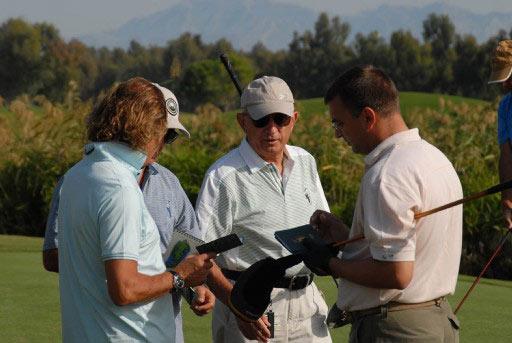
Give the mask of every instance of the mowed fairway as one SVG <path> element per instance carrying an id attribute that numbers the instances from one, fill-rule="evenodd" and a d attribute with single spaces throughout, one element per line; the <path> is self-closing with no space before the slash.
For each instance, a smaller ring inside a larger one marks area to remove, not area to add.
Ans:
<path id="1" fill-rule="evenodd" d="M 58 288 L 58 275 L 42 270 L 41 254 L 42 239 L 25 237 L 0 235 L 0 342 L 56 342 L 61 340 Z M 512 282 L 484 279 L 477 287 L 459 313 L 459 318 L 462 322 L 461 342 L 510 342 L 512 335 L 511 315 L 512 301 Z M 197 317 L 186 307 L 184 311 L 185 335 L 187 342 L 210 342 L 210 315 L 202 318 Z M 330 278 L 317 278 L 317 283 L 324 292 L 329 306 L 337 298 L 333 282 Z M 472 282 L 473 277 L 461 276 L 458 283 L 457 292 L 450 300 L 454 307 Z M 335 342 L 347 342 L 348 328 L 336 329 L 331 332 Z"/>

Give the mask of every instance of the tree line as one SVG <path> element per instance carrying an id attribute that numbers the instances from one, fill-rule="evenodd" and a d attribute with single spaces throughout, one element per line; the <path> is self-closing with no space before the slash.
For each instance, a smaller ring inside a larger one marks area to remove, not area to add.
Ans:
<path id="1" fill-rule="evenodd" d="M 243 84 L 260 75 L 277 75 L 286 80 L 297 98 L 321 97 L 331 81 L 345 69 L 356 64 L 371 63 L 386 70 L 395 81 L 400 91 L 419 91 L 444 93 L 486 99 L 496 98 L 500 87 L 489 87 L 486 82 L 489 74 L 489 54 L 499 40 L 512 38 L 512 31 L 501 30 L 484 42 L 479 44 L 474 36 L 459 34 L 448 16 L 432 13 L 423 22 L 423 39 L 419 40 L 408 31 L 397 30 L 387 39 L 375 31 L 368 34 L 357 33 L 352 42 L 348 41 L 351 25 L 322 12 L 318 18 L 313 29 L 295 33 L 287 49 L 272 52 L 261 43 L 256 43 L 250 51 L 235 50 L 229 41 L 221 39 L 213 43 L 204 43 L 199 35 L 186 33 L 162 46 L 144 46 L 135 41 L 131 42 L 128 48 L 92 48 L 75 39 L 66 42 L 53 25 L 46 23 L 31 23 L 19 18 L 8 19 L 0 27 L 0 96 L 8 102 L 23 93 L 30 96 L 43 95 L 53 102 L 64 102 L 71 93 L 83 100 L 94 98 L 114 83 L 137 75 L 164 84 L 176 92 L 183 108 L 192 111 L 200 104 L 211 103 L 223 110 L 231 109 L 237 106 L 237 94 L 218 59 L 219 52 L 227 52 Z"/>

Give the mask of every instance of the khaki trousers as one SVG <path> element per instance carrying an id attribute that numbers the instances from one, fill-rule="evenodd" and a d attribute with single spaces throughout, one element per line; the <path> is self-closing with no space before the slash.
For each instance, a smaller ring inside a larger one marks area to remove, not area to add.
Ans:
<path id="1" fill-rule="evenodd" d="M 321 293 L 313 282 L 312 284 L 305 288 L 300 290 L 292 291 L 285 289 L 274 289 L 271 295 L 272 303 L 271 308 L 274 313 L 275 319 L 275 323 L 274 338 L 269 342 L 332 342 L 328 329 L 325 323 L 328 309 Z M 238 328 L 236 317 L 226 306 L 219 301 L 216 301 L 212 317 L 212 340 L 216 343 L 225 343 L 252 342 L 245 338 Z"/>
<path id="2" fill-rule="evenodd" d="M 373 342 L 377 343 L 392 342 L 434 342 L 455 343 L 459 342 L 459 322 L 447 301 L 443 300 L 439 305 L 434 305 L 422 308 L 401 310 L 391 312 L 382 307 L 381 313 L 355 318 L 350 334 L 350 343 L 362 343 Z"/>

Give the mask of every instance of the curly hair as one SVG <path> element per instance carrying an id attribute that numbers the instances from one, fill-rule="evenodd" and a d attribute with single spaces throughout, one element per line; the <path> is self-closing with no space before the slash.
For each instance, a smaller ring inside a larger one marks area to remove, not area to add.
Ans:
<path id="1" fill-rule="evenodd" d="M 121 83 L 111 90 L 87 118 L 87 136 L 90 141 L 100 142 L 111 141 L 118 141 L 128 144 L 132 149 L 144 151 L 149 141 L 155 137 L 162 136 L 166 133 L 166 112 L 164 96 L 159 89 L 144 78 L 136 77 Z"/>

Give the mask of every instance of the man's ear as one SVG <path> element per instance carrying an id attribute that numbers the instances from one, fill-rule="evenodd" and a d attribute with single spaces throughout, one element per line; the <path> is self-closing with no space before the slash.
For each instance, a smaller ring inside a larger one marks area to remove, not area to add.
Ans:
<path id="1" fill-rule="evenodd" d="M 237 121 L 239 125 L 245 133 L 246 132 L 245 123 L 245 119 L 244 121 L 245 114 L 243 113 L 237 113 Z"/>
<path id="2" fill-rule="evenodd" d="M 371 130 L 375 125 L 376 124 L 378 119 L 378 115 L 375 111 L 375 110 L 369 107 L 364 107 L 361 113 L 361 115 L 364 120 L 365 121 L 367 130 Z"/>

